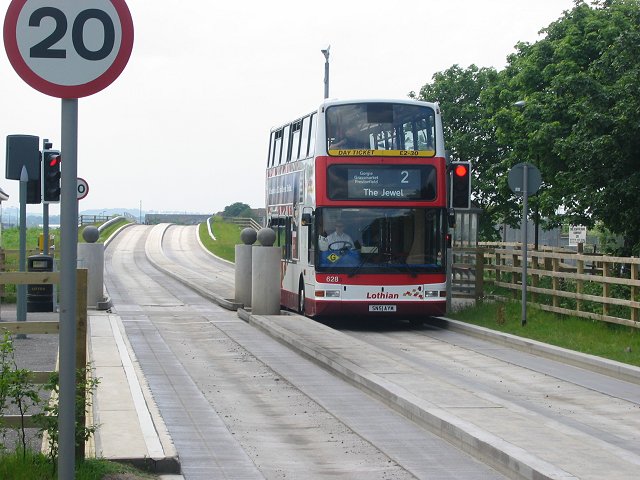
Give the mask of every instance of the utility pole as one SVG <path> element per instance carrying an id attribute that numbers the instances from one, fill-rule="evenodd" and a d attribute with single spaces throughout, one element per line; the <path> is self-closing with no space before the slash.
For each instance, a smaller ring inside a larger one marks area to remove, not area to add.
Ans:
<path id="1" fill-rule="evenodd" d="M 325 62 L 324 85 L 324 97 L 326 100 L 329 96 L 329 63 L 330 49 L 330 45 L 325 49 L 321 50 L 325 58 Z"/>

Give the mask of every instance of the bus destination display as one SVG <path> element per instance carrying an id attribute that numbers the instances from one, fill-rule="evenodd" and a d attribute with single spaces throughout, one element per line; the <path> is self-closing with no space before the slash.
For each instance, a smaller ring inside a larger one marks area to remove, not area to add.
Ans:
<path id="1" fill-rule="evenodd" d="M 391 166 L 367 165 L 335 165 L 330 167 L 329 182 L 329 196 L 333 199 L 360 200 L 430 200 L 435 198 L 435 170 L 429 166 L 421 166 L 395 165 Z"/>
<path id="2" fill-rule="evenodd" d="M 421 188 L 420 173 L 418 169 L 396 169 L 352 168 L 348 170 L 348 194 L 349 198 L 377 199 L 400 198 L 414 198 Z"/>

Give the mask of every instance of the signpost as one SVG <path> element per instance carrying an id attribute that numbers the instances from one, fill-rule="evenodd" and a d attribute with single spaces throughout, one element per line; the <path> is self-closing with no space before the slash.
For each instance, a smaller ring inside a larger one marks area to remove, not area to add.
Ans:
<path id="1" fill-rule="evenodd" d="M 576 246 L 586 243 L 587 233 L 587 227 L 580 225 L 571 225 L 569 228 L 569 241 L 568 246 Z"/>
<path id="2" fill-rule="evenodd" d="M 75 401 L 76 307 L 77 223 L 78 211 L 77 174 L 78 99 L 99 92 L 113 82 L 124 69 L 132 52 L 134 31 L 130 12 L 124 0 L 93 0 L 89 3 L 75 0 L 12 0 L 5 17 L 3 33 L 5 47 L 10 63 L 21 78 L 36 90 L 61 99 L 61 149 L 64 153 L 61 180 L 61 205 L 60 334 L 59 447 L 58 478 L 67 480 L 75 477 Z"/>
<path id="3" fill-rule="evenodd" d="M 517 195 L 522 195 L 523 199 L 523 211 L 521 224 L 522 242 L 522 316 L 521 323 L 523 327 L 527 322 L 527 272 L 528 238 L 527 232 L 528 220 L 528 196 L 537 193 L 541 185 L 541 175 L 539 169 L 531 163 L 520 163 L 512 167 L 508 175 L 508 183 L 512 191 Z"/>

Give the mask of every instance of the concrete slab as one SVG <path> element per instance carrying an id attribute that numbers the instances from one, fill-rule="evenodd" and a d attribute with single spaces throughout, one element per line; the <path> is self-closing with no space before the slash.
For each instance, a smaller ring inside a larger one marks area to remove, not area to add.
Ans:
<path id="1" fill-rule="evenodd" d="M 89 314 L 89 360 L 100 383 L 94 396 L 93 421 L 98 427 L 95 436 L 95 453 L 103 458 L 130 463 L 158 473 L 175 474 L 180 472 L 179 459 L 143 377 L 136 365 L 135 357 L 122 333 L 122 327 L 118 317 L 103 311 L 96 311 Z"/>
<path id="2" fill-rule="evenodd" d="M 502 472 L 523 478 L 536 479 L 606 478 L 635 479 L 640 465 L 640 456 L 627 449 L 619 448 L 572 424 L 554 421 L 552 416 L 522 408 L 515 403 L 456 384 L 455 379 L 432 372 L 425 372 L 417 368 L 413 371 L 393 352 L 381 349 L 306 318 L 294 315 L 258 316 L 239 310 L 241 317 L 321 364 L 403 412 L 409 417 Z M 588 402 L 601 402 L 600 419 L 604 431 L 609 430 L 608 424 L 623 438 L 619 423 L 619 412 L 614 408 L 607 409 L 606 404 L 611 402 L 606 395 L 599 395 L 600 399 L 592 398 Z"/>

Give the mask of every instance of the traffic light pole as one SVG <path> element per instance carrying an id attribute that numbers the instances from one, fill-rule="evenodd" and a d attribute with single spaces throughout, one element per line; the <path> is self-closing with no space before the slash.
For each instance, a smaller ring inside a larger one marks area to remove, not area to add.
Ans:
<path id="1" fill-rule="evenodd" d="M 42 202 L 43 208 L 43 254 L 49 254 L 49 206 L 47 202 Z M 46 150 L 52 146 L 48 139 L 43 139 L 42 152 L 42 160 L 41 181 L 44 187 L 44 178 L 43 179 L 44 166 L 43 162 L 45 161 L 44 154 L 45 150 Z M 42 194 L 44 194 L 44 188 L 42 190 Z"/>
<path id="2" fill-rule="evenodd" d="M 76 320 L 77 316 L 76 295 L 77 240 L 78 236 L 77 220 L 78 216 L 78 205 L 76 192 L 77 176 L 78 99 L 62 99 L 61 113 L 62 149 L 65 155 L 63 171 L 61 177 L 60 231 L 61 235 L 60 262 L 60 321 L 59 344 L 60 359 L 59 414 L 59 440 L 58 479 L 75 479 L 75 399 L 76 345 Z"/>
<path id="3" fill-rule="evenodd" d="M 48 255 L 49 253 L 49 204 L 43 202 L 43 254 Z"/>
<path id="4" fill-rule="evenodd" d="M 26 213 L 27 191 L 28 175 L 26 167 L 23 166 L 21 171 L 19 193 L 20 212 L 19 229 L 19 272 L 26 272 Z M 17 321 L 26 321 L 26 285 L 22 284 L 16 286 L 17 299 L 16 312 Z M 25 338 L 23 333 L 17 338 Z"/>

